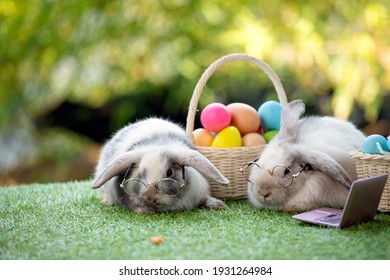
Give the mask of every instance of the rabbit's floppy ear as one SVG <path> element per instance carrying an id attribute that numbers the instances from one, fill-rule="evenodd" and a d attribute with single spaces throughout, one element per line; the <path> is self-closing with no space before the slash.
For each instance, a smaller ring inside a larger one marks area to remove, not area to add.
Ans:
<path id="1" fill-rule="evenodd" d="M 130 165 L 140 161 L 140 160 L 143 155 L 143 153 L 138 151 L 131 151 L 123 154 L 114 159 L 100 174 L 97 174 L 97 176 L 93 182 L 92 184 L 92 188 L 94 189 L 99 188 L 105 183 L 112 178 L 126 171 Z"/>
<path id="2" fill-rule="evenodd" d="M 227 185 L 230 183 L 228 179 L 222 175 L 216 167 L 204 156 L 199 152 L 194 150 L 186 149 L 178 150 L 171 153 L 171 157 L 179 164 L 184 165 L 191 166 L 204 176 L 209 179 L 220 184 Z"/>
<path id="3" fill-rule="evenodd" d="M 305 107 L 304 103 L 300 100 L 292 101 L 282 108 L 280 129 L 278 133 L 277 137 L 280 141 L 293 143 L 296 142 L 299 131 L 299 120 L 305 111 Z"/>
<path id="4" fill-rule="evenodd" d="M 306 163 L 310 164 L 313 170 L 322 172 L 332 179 L 338 182 L 344 186 L 348 191 L 352 183 L 351 179 L 342 166 L 332 158 L 326 154 L 322 152 L 316 151 L 311 151 L 309 152 L 303 152 L 297 157 L 300 162 L 306 164 Z"/>

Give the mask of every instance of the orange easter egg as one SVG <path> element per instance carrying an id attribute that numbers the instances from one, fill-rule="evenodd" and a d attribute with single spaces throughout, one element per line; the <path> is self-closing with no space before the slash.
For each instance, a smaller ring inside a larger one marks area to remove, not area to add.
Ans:
<path id="1" fill-rule="evenodd" d="M 254 133 L 249 133 L 243 136 L 242 139 L 242 145 L 245 146 L 257 146 L 266 144 L 266 141 L 263 136 L 257 133 L 253 132 Z"/>
<path id="2" fill-rule="evenodd" d="M 193 132 L 195 143 L 196 146 L 211 146 L 212 143 L 214 139 L 214 136 L 207 130 L 203 128 L 197 128 L 199 129 L 195 129 Z"/>
<path id="3" fill-rule="evenodd" d="M 236 127 L 240 131 L 241 135 L 244 135 L 251 132 L 256 132 L 259 128 L 260 124 L 260 120 L 259 116 L 257 112 L 254 108 L 247 104 L 243 103 L 240 103 L 232 103 L 227 106 L 227 110 L 228 109 L 231 115 L 231 121 L 230 125 Z"/>

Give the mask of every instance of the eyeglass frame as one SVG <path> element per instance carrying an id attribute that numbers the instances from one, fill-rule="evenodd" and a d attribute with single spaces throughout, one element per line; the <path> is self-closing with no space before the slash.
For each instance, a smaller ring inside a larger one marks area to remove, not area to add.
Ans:
<path id="1" fill-rule="evenodd" d="M 310 165 L 311 164 L 307 163 L 295 174 L 293 174 L 292 169 L 289 167 L 283 164 L 276 164 L 271 170 L 267 169 L 266 169 L 271 176 L 275 178 L 274 174 L 273 174 L 276 167 L 283 167 L 287 169 L 292 174 L 291 179 L 291 183 L 287 185 L 283 185 L 283 187 L 287 188 L 291 186 L 294 182 L 294 178 L 295 180 L 306 168 L 310 166 Z M 243 176 L 248 182 L 252 183 L 254 183 L 249 180 L 249 175 L 248 177 L 245 173 L 245 169 L 253 164 L 257 166 L 260 170 L 264 170 L 264 168 L 260 167 L 256 162 L 260 159 L 258 158 L 257 158 L 252 161 L 248 162 L 241 167 L 240 170 Z"/>
<path id="2" fill-rule="evenodd" d="M 130 181 L 136 181 L 142 183 L 148 189 L 151 185 L 152 186 L 158 191 L 169 196 L 173 197 L 177 196 L 181 193 L 181 189 L 185 186 L 185 165 L 179 165 L 182 169 L 182 175 L 183 183 L 181 184 L 177 181 L 175 179 L 169 178 L 163 178 L 156 183 L 151 183 L 147 184 L 144 182 L 136 178 L 130 178 L 126 180 L 126 179 L 128 175 L 135 165 L 136 164 L 131 164 L 126 171 L 123 179 L 119 186 L 121 188 L 129 195 L 132 195 L 125 189 L 125 184 Z M 178 184 L 179 188 L 179 192 L 175 194 L 172 195 L 162 191 L 158 188 L 158 186 L 161 181 L 173 181 L 173 182 Z"/>

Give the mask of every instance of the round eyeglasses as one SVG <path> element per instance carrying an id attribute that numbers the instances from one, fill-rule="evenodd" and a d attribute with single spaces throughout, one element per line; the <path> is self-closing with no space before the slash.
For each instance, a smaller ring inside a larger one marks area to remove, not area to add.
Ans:
<path id="1" fill-rule="evenodd" d="M 135 166 L 133 165 L 128 168 L 122 181 L 119 186 L 130 196 L 134 196 L 134 190 L 139 188 L 140 186 L 144 186 L 145 188 L 154 187 L 160 192 L 170 196 L 176 196 L 180 194 L 182 188 L 186 185 L 184 184 L 185 178 L 185 167 L 181 165 L 183 183 L 180 183 L 174 179 L 170 178 L 164 178 L 157 182 L 148 184 L 138 179 L 134 178 L 126 179 L 131 170 Z"/>
<path id="2" fill-rule="evenodd" d="M 292 185 L 294 181 L 309 165 L 307 162 L 297 173 L 293 174 L 291 168 L 283 164 L 279 164 L 275 165 L 272 169 L 266 169 L 271 176 L 278 182 L 278 184 L 284 187 L 288 187 Z M 253 183 L 249 178 L 250 172 L 248 169 L 251 165 L 261 170 L 265 170 L 257 164 L 258 158 L 254 160 L 243 165 L 240 169 L 241 172 L 245 179 L 249 182 Z"/>

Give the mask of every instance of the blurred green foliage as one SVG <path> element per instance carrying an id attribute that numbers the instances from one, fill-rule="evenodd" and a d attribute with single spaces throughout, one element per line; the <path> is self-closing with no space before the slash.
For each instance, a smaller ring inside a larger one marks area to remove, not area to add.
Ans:
<path id="1" fill-rule="evenodd" d="M 16 114 L 35 116 L 41 114 L 66 99 L 98 106 L 119 95 L 142 92 L 145 87 L 164 87 L 173 83 L 177 85 L 174 95 L 179 99 L 187 101 L 195 82 L 207 65 L 222 55 L 233 52 L 245 52 L 268 62 L 288 83 L 297 83 L 296 90 L 304 90 L 313 94 L 326 94 L 331 88 L 335 92 L 332 105 L 335 115 L 347 118 L 355 101 L 367 109 L 367 118 L 374 119 L 385 90 L 390 89 L 390 31 L 390 1 L 269 1 L 194 1 L 178 0 L 156 1 L 152 0 L 134 1 L 130 0 L 112 1 L 95 0 L 83 1 L 28 0 L 22 1 L 2 0 L 0 5 L 1 71 L 1 119 L 5 121 Z M 242 82 L 238 72 L 228 76 L 235 84 Z M 244 75 L 257 77 L 259 73 L 248 71 Z"/>
<path id="2" fill-rule="evenodd" d="M 358 0 L 354 1 L 278 0 L 267 1 L 185 0 L 113 0 L 69 0 L 65 1 L 47 0 L 0 0 L 0 130 L 5 134 L 10 128 L 22 127 L 36 130 L 34 119 L 45 114 L 66 100 L 97 108 L 120 96 L 168 93 L 162 106 L 174 115 L 180 108 L 186 110 L 194 87 L 202 72 L 215 60 L 228 53 L 243 52 L 259 58 L 271 65 L 281 78 L 289 99 L 301 98 L 308 104 L 318 102 L 325 96 L 329 96 L 330 102 L 321 104 L 321 113 L 334 115 L 341 118 L 348 118 L 356 105 L 363 107 L 366 121 L 375 121 L 384 98 L 390 90 L 390 2 L 386 0 L 368 1 Z M 272 86 L 263 73 L 245 64 L 237 63 L 222 68 L 210 81 L 200 102 L 204 104 L 216 100 L 240 99 L 246 93 L 252 101 L 259 95 L 266 99 L 275 98 Z M 129 117 L 122 110 L 133 111 L 131 116 L 136 117 L 139 106 L 119 109 L 113 119 Z"/>

